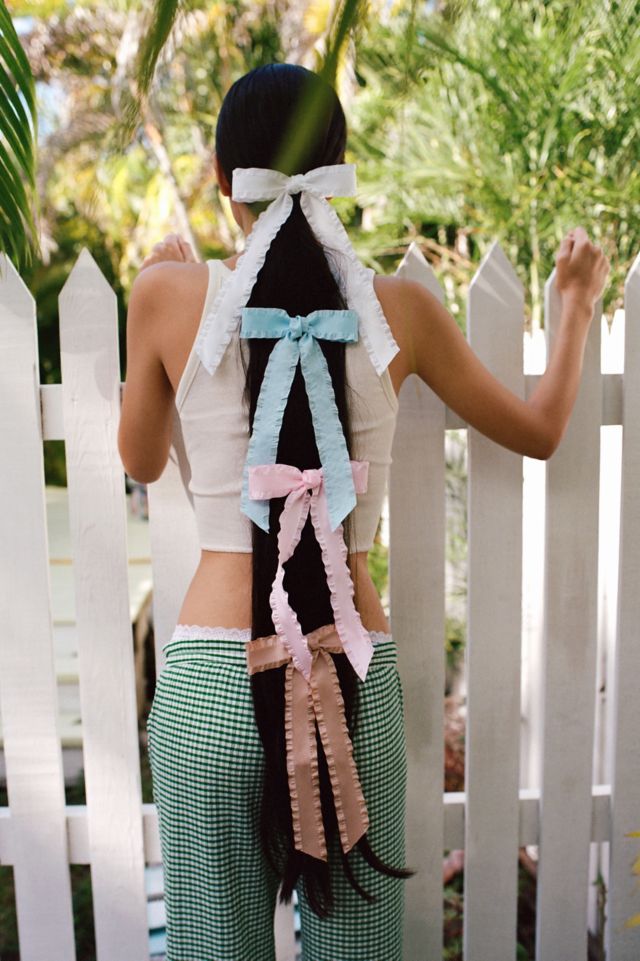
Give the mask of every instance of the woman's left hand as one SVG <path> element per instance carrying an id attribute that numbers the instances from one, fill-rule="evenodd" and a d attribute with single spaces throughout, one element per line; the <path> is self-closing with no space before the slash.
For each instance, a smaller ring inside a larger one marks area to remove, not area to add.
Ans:
<path id="1" fill-rule="evenodd" d="M 165 261 L 197 262 L 192 248 L 189 243 L 176 233 L 170 233 L 161 241 L 155 244 L 151 252 L 143 261 L 140 270 L 153 264 Z"/>

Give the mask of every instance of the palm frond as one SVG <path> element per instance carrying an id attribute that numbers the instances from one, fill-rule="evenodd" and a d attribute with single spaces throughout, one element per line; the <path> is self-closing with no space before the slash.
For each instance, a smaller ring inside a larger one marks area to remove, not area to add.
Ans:
<path id="1" fill-rule="evenodd" d="M 139 123 L 144 103 L 148 96 L 159 59 L 167 43 L 179 15 L 189 5 L 183 0 L 155 0 L 154 4 L 148 8 L 146 16 L 146 25 L 141 34 L 142 40 L 136 56 L 131 79 L 133 90 L 126 89 L 122 93 L 121 116 L 114 134 L 114 149 L 123 148 L 129 143 Z"/>
<path id="2" fill-rule="evenodd" d="M 144 32 L 144 41 L 140 47 L 133 73 L 134 93 L 125 93 L 122 114 L 115 139 L 120 148 L 129 143 L 139 122 L 142 106 L 149 92 L 157 64 L 182 9 L 187 7 L 185 0 L 157 0 L 149 10 L 149 27 Z M 340 68 L 341 58 L 351 33 L 365 17 L 366 0 L 338 0 L 333 10 L 327 30 L 324 55 L 320 56 L 316 72 L 333 85 Z M 286 137 L 281 155 L 274 163 L 280 169 L 293 171 L 298 167 L 309 144 L 309 136 L 318 126 L 318 118 L 327 105 L 321 91 L 310 89 L 291 125 L 291 133 Z"/>
<path id="3" fill-rule="evenodd" d="M 37 199 L 35 188 L 36 161 L 37 117 L 34 77 L 4 1 L 0 0 L 0 249 L 20 267 L 30 263 L 39 248 L 35 218 Z"/>
<path id="4" fill-rule="evenodd" d="M 291 120 L 288 134 L 284 138 L 280 151 L 274 162 L 274 168 L 289 172 L 296 171 L 300 166 L 309 148 L 313 136 L 322 126 L 321 119 L 329 104 L 325 91 L 320 85 L 312 85 L 301 100 Z M 329 27 L 326 43 L 326 51 L 316 72 L 331 86 L 335 86 L 340 60 L 351 30 L 355 27 L 363 13 L 364 3 L 360 0 L 344 0 L 336 5 Z"/>

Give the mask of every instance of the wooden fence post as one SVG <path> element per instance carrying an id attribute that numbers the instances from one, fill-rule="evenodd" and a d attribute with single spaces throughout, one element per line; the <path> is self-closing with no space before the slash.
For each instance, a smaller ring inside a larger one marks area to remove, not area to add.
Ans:
<path id="1" fill-rule="evenodd" d="M 126 507 L 124 471 L 116 445 L 120 406 L 120 378 L 116 298 L 87 249 L 83 249 L 60 294 L 61 361 L 70 521 L 76 595 L 81 707 L 94 918 L 98 961 L 139 961 L 148 955 L 147 905 L 145 893 L 141 787 L 133 645 L 127 572 Z"/>
<path id="2" fill-rule="evenodd" d="M 602 392 L 600 325 L 601 305 L 596 305 L 585 348 L 581 382 L 569 423 L 557 450 L 547 462 L 546 480 L 543 745 L 536 927 L 536 961 L 573 961 L 587 956 L 587 917 L 590 845 L 592 833 L 592 776 L 597 636 L 597 591 L 600 426 L 602 418 Z M 545 285 L 545 329 L 550 357 L 560 321 L 561 298 L 554 285 L 555 269 Z"/>
<path id="3" fill-rule="evenodd" d="M 637 961 L 640 950 L 640 838 L 629 837 L 629 832 L 640 832 L 640 254 L 629 272 L 625 287 L 625 305 L 623 399 L 623 425 L 617 633 L 615 652 L 615 669 L 611 694 L 612 739 L 611 816 L 610 859 L 606 940 L 608 961 Z M 634 916 L 636 927 L 626 925 Z"/>
<path id="4" fill-rule="evenodd" d="M 523 469 L 522 456 L 500 446 L 473 428 L 468 428 L 468 611 L 466 657 L 467 686 L 465 752 L 465 811 L 463 953 L 466 961 L 513 961 L 516 953 L 517 923 L 519 810 L 519 775 L 522 608 L 522 501 Z M 497 242 L 492 243 L 471 282 L 468 299 L 467 334 L 471 348 L 493 375 L 517 396 L 524 398 L 523 341 L 524 298 L 522 284 Z"/>
<path id="5" fill-rule="evenodd" d="M 21 961 L 74 961 L 75 953 L 61 746 L 57 728 L 57 695 L 54 668 L 40 398 L 36 316 L 34 300 L 9 259 L 0 254 L 0 435 L 4 462 L 0 475 L 0 551 L 2 555 L 2 590 L 0 594 L 0 702 L 2 706 L 3 738 L 10 811 L 8 837 L 11 845 L 8 859 L 13 866 Z"/>
<path id="6" fill-rule="evenodd" d="M 408 765 L 407 806 L 407 865 L 419 872 L 405 882 L 404 961 L 440 961 L 442 954 L 443 905 L 442 866 L 444 839 L 444 693 L 445 685 L 444 618 L 445 470 L 444 447 L 445 405 L 416 375 L 410 375 L 401 388 L 389 483 L 389 531 L 390 624 L 398 650 L 398 666 L 404 692 Z M 431 269 L 416 245 L 411 245 L 396 274 L 421 282 L 442 302 L 443 293 Z"/>

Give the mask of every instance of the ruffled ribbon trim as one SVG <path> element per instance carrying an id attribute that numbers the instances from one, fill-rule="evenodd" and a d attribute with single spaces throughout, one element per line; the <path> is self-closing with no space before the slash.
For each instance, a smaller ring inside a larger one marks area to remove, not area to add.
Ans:
<path id="1" fill-rule="evenodd" d="M 292 555 L 299 541 L 304 524 L 310 512 L 317 540 L 320 544 L 336 626 L 343 648 L 360 679 L 364 682 L 373 652 L 373 644 L 354 604 L 354 590 L 347 562 L 347 547 L 344 541 L 342 523 L 333 531 L 330 523 L 322 468 L 301 470 L 293 465 L 277 464 L 253 465 L 249 469 L 249 494 L 252 500 L 286 496 L 278 534 L 278 566 L 269 599 L 276 633 L 281 637 L 298 671 L 309 681 L 312 667 L 312 654 L 307 644 L 297 617 L 290 605 L 284 585 L 284 564 Z M 366 492 L 369 461 L 350 461 L 356 493 Z"/>
<path id="2" fill-rule="evenodd" d="M 274 463 L 276 459 L 279 435 L 291 385 L 299 359 L 307 393 L 317 445 L 324 473 L 332 530 L 356 506 L 356 499 L 348 451 L 335 400 L 332 383 L 326 360 L 316 339 L 353 342 L 358 339 L 358 319 L 355 311 L 327 309 L 316 310 L 305 316 L 291 316 L 281 308 L 244 308 L 242 312 L 241 338 L 279 338 L 269 357 L 257 402 L 252 431 L 243 471 L 241 502 L 241 511 L 265 531 L 269 530 L 269 500 L 252 500 L 249 496 L 248 470 L 250 465 Z"/>
<path id="3" fill-rule="evenodd" d="M 308 682 L 298 671 L 281 637 L 277 633 L 245 643 L 249 674 L 286 665 L 285 688 L 285 733 L 287 768 L 295 848 L 313 857 L 326 861 L 328 857 L 322 817 L 315 726 L 317 722 L 328 765 L 342 849 L 346 854 L 369 828 L 369 818 L 353 754 L 339 681 L 331 653 L 346 653 L 334 624 L 327 624 L 309 633 L 305 640 L 313 658 Z"/>
<path id="4" fill-rule="evenodd" d="M 337 214 L 326 200 L 326 196 L 349 196 L 356 193 L 355 164 L 338 164 L 321 167 L 288 177 L 280 172 L 266 168 L 235 168 L 232 174 L 232 199 L 249 203 L 257 200 L 272 199 L 272 203 L 260 213 L 249 234 L 243 251 L 238 258 L 235 268 L 221 285 L 196 339 L 195 351 L 210 374 L 214 373 L 239 322 L 241 310 L 248 300 L 273 239 L 290 214 L 293 205 L 291 193 L 300 193 L 301 208 L 320 243 L 329 250 L 341 252 L 346 259 L 345 276 L 331 264 L 331 269 L 347 303 L 358 315 L 360 333 L 376 372 L 381 375 L 399 350 L 373 287 L 374 271 L 361 263 Z"/>

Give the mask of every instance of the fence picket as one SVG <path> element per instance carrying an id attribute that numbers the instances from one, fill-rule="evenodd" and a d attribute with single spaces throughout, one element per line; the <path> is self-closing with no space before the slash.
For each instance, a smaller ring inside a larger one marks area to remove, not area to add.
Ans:
<path id="1" fill-rule="evenodd" d="M 598 597 L 598 631 L 596 689 L 597 693 L 593 750 L 593 785 L 605 785 L 608 791 L 611 781 L 611 760 L 607 742 L 608 732 L 611 725 L 611 698 L 616 632 L 616 602 L 618 587 L 618 548 L 620 533 L 620 511 L 622 425 L 618 424 L 602 426 L 601 435 L 599 494 Z M 595 932 L 601 929 L 604 887 L 609 885 L 609 856 L 608 843 L 598 844 L 591 842 L 589 878 L 590 879 L 588 916 L 589 928 Z M 603 378 L 614 372 L 620 377 L 623 366 L 624 332 L 622 311 L 615 311 L 611 327 L 604 315 L 601 324 L 601 353 Z"/>
<path id="2" fill-rule="evenodd" d="M 607 961 L 636 961 L 640 953 L 640 928 L 626 925 L 634 916 L 640 919 L 640 885 L 638 878 L 640 859 L 640 838 L 629 838 L 628 833 L 640 831 L 640 645 L 639 640 L 640 608 L 640 268 L 640 254 L 629 271 L 625 287 L 624 365 L 623 384 L 623 423 L 617 629 L 614 673 L 610 687 L 611 707 L 611 827 L 608 902 L 608 922 L 606 927 Z"/>
<path id="3" fill-rule="evenodd" d="M 444 758 L 445 612 L 444 608 L 445 480 L 444 438 L 445 407 L 439 397 L 415 375 L 409 375 L 399 394 L 400 405 L 393 444 L 389 486 L 389 569 L 391 630 L 398 646 L 398 666 L 404 691 L 408 762 L 407 809 L 407 865 L 419 873 L 406 881 L 406 905 L 404 931 L 404 956 L 407 961 L 436 961 L 442 957 L 443 935 L 442 859 L 444 843 Z M 432 271 L 416 244 L 411 245 L 396 274 L 423 283 L 441 302 L 444 295 Z"/>
<path id="4" fill-rule="evenodd" d="M 546 476 L 543 748 L 536 928 L 536 961 L 574 961 L 587 956 L 587 918 L 590 844 L 592 831 L 592 760 L 596 692 L 598 529 L 600 428 L 602 413 L 602 394 L 600 324 L 601 305 L 597 305 L 585 347 L 581 381 L 569 424 L 557 450 L 547 462 Z M 555 270 L 545 284 L 545 329 L 550 357 L 559 327 L 561 302 L 554 283 Z"/>
<path id="5" fill-rule="evenodd" d="M 21 961 L 73 961 L 75 954 L 71 891 L 67 848 L 64 783 L 60 740 L 57 729 L 57 695 L 54 668 L 40 401 L 36 315 L 34 300 L 8 257 L 0 254 L 0 433 L 4 465 L 0 473 L 0 549 L 3 555 L 0 601 L 0 706 L 10 814 L 3 836 L 10 844 L 8 860 L 13 867 Z"/>
<path id="6" fill-rule="evenodd" d="M 468 613 L 466 655 L 467 677 L 467 714 L 465 765 L 466 795 L 463 954 L 466 961 L 512 961 L 516 954 L 518 866 L 521 622 L 522 596 L 522 456 L 500 446 L 473 428 L 468 428 Z M 517 396 L 524 398 L 523 343 L 524 298 L 522 285 L 498 243 L 494 242 L 482 261 L 469 287 L 467 333 L 471 347 L 489 370 Z"/>
<path id="7" fill-rule="evenodd" d="M 116 298 L 87 249 L 83 248 L 59 297 L 62 381 L 70 519 L 76 601 L 83 746 L 91 856 L 93 909 L 98 961 L 139 961 L 148 955 L 141 791 L 132 631 L 130 621 L 127 570 L 126 512 L 124 473 L 117 447 L 120 391 Z"/>
<path id="8" fill-rule="evenodd" d="M 539 776 L 541 761 L 542 702 L 540 697 L 543 665 L 542 660 L 544 561 L 544 505 L 546 461 L 525 457 L 523 461 L 523 521 L 522 566 L 523 581 L 521 695 L 520 784 L 524 788 L 539 790 Z M 543 328 L 535 326 L 532 334 L 526 334 L 524 340 L 525 386 L 531 383 L 530 376 L 540 377 L 526 371 L 544 371 L 546 364 L 546 346 Z M 525 392 L 530 396 L 532 389 Z"/>

